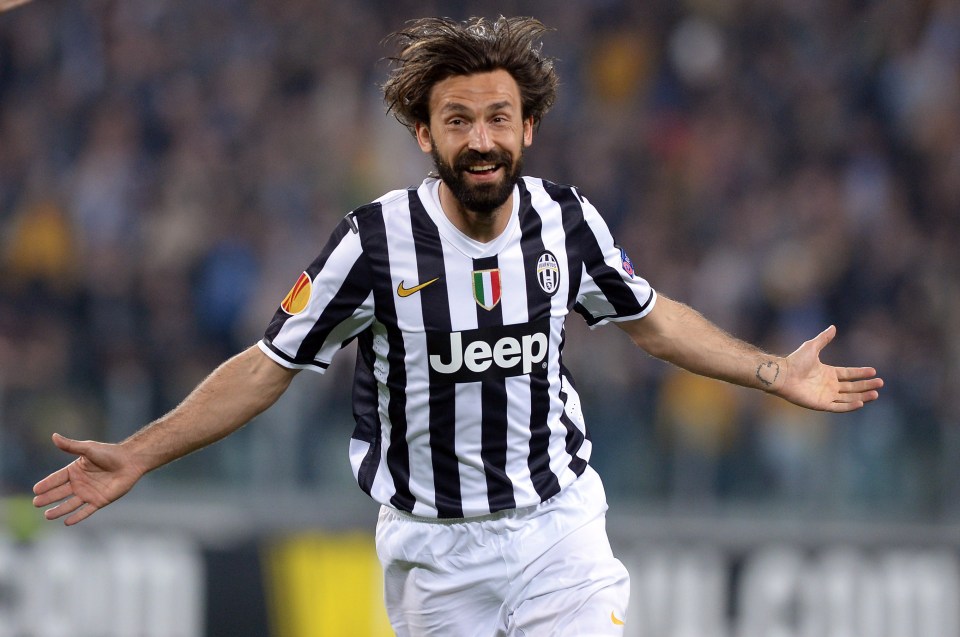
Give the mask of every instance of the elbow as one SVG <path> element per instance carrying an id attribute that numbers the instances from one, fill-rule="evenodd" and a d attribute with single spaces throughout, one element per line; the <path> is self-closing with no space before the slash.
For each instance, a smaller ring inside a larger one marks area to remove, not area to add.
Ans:
<path id="1" fill-rule="evenodd" d="M 646 334 L 641 337 L 633 336 L 631 338 L 634 344 L 649 355 L 658 359 L 669 360 L 669 339 L 661 338 L 654 334 Z"/>
<path id="2" fill-rule="evenodd" d="M 282 366 L 264 354 L 256 344 L 238 356 L 238 358 L 243 358 L 246 365 L 245 375 L 250 381 L 250 386 L 253 391 L 263 402 L 262 410 L 276 402 L 289 386 L 297 371 Z"/>

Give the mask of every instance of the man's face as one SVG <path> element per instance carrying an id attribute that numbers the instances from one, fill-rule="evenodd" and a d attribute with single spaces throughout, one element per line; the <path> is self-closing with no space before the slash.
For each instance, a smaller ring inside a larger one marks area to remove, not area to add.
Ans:
<path id="1" fill-rule="evenodd" d="M 448 78 L 436 84 L 430 93 L 430 125 L 417 124 L 417 138 L 422 150 L 431 154 L 440 177 L 464 208 L 477 213 L 489 214 L 504 204 L 509 198 L 515 184 L 521 176 L 523 148 L 532 144 L 533 118 L 523 119 L 519 88 L 509 72 L 498 70 L 492 72 Z"/>

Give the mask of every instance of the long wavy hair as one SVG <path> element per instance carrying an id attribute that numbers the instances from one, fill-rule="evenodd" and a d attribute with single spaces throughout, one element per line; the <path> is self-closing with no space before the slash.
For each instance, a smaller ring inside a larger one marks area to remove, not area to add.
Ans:
<path id="1" fill-rule="evenodd" d="M 540 37 L 550 29 L 533 17 L 500 17 L 495 20 L 472 18 L 464 22 L 434 17 L 412 21 L 404 28 L 387 37 L 385 41 L 397 41 L 399 52 L 388 60 L 394 65 L 382 88 L 388 111 L 413 133 L 417 122 L 429 124 L 429 100 L 432 86 L 450 77 L 505 69 L 519 85 L 523 118 L 532 117 L 535 128 L 555 102 L 558 81 L 553 58 L 543 55 Z"/>

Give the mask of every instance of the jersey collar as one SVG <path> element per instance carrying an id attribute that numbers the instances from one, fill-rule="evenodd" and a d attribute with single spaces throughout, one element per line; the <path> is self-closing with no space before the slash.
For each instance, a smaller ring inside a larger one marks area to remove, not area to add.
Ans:
<path id="1" fill-rule="evenodd" d="M 510 217 L 504 230 L 498 237 L 488 242 L 481 242 L 471 238 L 458 229 L 444 214 L 440 203 L 439 192 L 440 180 L 433 177 L 427 177 L 418 189 L 418 194 L 427 212 L 438 228 L 441 235 L 466 256 L 476 259 L 495 255 L 503 250 L 517 231 L 519 227 L 519 188 L 514 185 Z"/>

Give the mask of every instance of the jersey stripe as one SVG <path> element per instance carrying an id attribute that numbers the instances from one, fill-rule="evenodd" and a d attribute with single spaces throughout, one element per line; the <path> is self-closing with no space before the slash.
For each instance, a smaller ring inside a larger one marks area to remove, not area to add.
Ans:
<path id="1" fill-rule="evenodd" d="M 384 326 L 388 345 L 386 383 L 388 389 L 386 410 L 390 424 L 389 433 L 389 444 L 386 451 L 386 459 L 394 485 L 394 494 L 389 498 L 392 505 L 403 510 L 412 510 L 415 500 L 410 488 L 410 467 L 407 443 L 406 395 L 403 389 L 407 386 L 403 336 L 397 326 L 397 315 L 393 294 L 382 286 L 374 286 L 374 299 L 376 303 L 378 322 Z M 390 258 L 381 203 L 355 216 L 369 264 L 372 281 L 390 280 Z M 361 345 L 367 344 L 372 349 L 372 333 Z M 377 404 L 382 417 L 383 409 L 378 399 Z M 364 407 L 355 405 L 355 413 Z M 372 369 L 372 363 L 361 369 Z M 363 399 L 355 394 L 355 400 Z"/>
<path id="2" fill-rule="evenodd" d="M 574 307 L 581 286 L 583 265 L 583 259 L 575 239 L 578 235 L 577 228 L 583 221 L 583 215 L 578 199 L 554 184 L 546 184 L 545 191 L 560 205 L 565 250 L 568 263 L 567 271 L 568 277 L 568 290 L 567 307 Z"/>
<path id="3" fill-rule="evenodd" d="M 565 448 L 567 452 L 571 457 L 569 465 L 570 470 L 579 476 L 584 472 L 587 466 L 587 461 L 578 454 L 585 440 L 585 436 L 571 419 L 565 410 L 561 417 L 561 421 L 566 429 L 565 444 Z M 561 391 L 561 397 L 566 405 L 570 395 L 567 392 Z"/>
<path id="4" fill-rule="evenodd" d="M 493 512 L 516 507 L 512 482 L 506 471 L 508 436 L 508 426 L 507 415 L 508 401 L 505 378 L 486 378 L 481 381 L 481 459 L 486 480 L 486 487 L 489 510 Z M 477 303 L 476 310 L 478 328 L 488 328 L 503 324 L 503 306 L 498 303 L 488 310 Z M 496 256 L 473 260 L 473 272 L 495 271 L 495 279 L 498 285 L 500 275 Z"/>
<path id="5" fill-rule="evenodd" d="M 531 373 L 530 382 L 531 401 L 529 450 L 528 463 L 533 484 L 542 502 L 559 492 L 560 487 L 556 476 L 550 468 L 549 446 L 550 436 L 549 416 L 550 408 L 549 380 L 545 368 Z M 519 188 L 520 198 L 520 209 L 526 213 L 521 216 L 521 248 L 526 266 L 525 283 L 528 301 L 529 320 L 533 321 L 544 316 L 549 316 L 551 308 L 550 298 L 546 296 L 540 288 L 535 265 L 539 257 L 546 249 L 542 240 L 543 225 L 540 216 L 531 205 L 531 196 L 525 184 L 521 183 Z"/>
<path id="6" fill-rule="evenodd" d="M 449 383 L 432 382 L 429 389 L 429 437 L 434 480 L 435 504 L 439 518 L 463 517 L 458 461 L 456 455 L 456 413 L 455 386 Z M 431 220 L 415 190 L 410 190 L 409 203 L 418 274 L 423 281 L 438 277 L 439 281 L 420 292 L 423 314 L 423 326 L 426 331 L 448 333 L 452 331 L 443 253 L 440 236 L 436 226 Z"/>
<path id="7" fill-rule="evenodd" d="M 358 344 L 353 393 L 353 412 L 356 425 L 351 439 L 366 443 L 367 448 L 361 460 L 357 475 L 358 486 L 366 493 L 372 496 L 372 490 L 381 459 L 381 446 L 382 422 L 379 417 L 376 379 L 373 374 L 372 331 L 368 329 L 358 337 Z"/>

